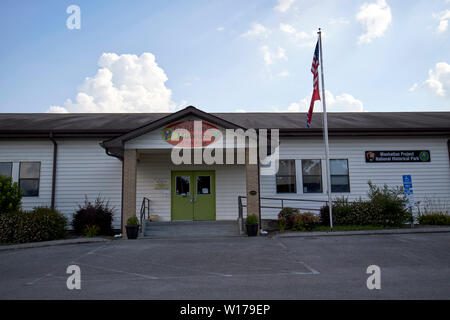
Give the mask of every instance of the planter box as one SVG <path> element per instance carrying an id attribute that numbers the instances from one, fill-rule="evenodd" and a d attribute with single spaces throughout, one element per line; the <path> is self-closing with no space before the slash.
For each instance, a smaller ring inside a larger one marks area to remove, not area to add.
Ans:
<path id="1" fill-rule="evenodd" d="M 126 228 L 126 232 L 128 240 L 129 239 L 137 239 L 139 231 L 139 226 L 128 226 L 127 224 Z"/>
<path id="2" fill-rule="evenodd" d="M 247 235 L 250 236 L 256 236 L 258 232 L 258 224 L 246 224 Z"/>

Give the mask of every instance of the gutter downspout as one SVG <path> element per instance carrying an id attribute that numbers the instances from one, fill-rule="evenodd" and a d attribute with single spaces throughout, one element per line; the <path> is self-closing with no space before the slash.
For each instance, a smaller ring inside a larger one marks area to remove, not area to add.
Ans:
<path id="1" fill-rule="evenodd" d="M 57 162 L 57 154 L 58 146 L 56 140 L 55 141 L 52 131 L 51 133 L 50 131 L 49 138 L 53 143 L 53 164 L 52 181 L 51 200 L 51 209 L 55 209 L 55 200 L 56 186 L 56 182 Z"/>

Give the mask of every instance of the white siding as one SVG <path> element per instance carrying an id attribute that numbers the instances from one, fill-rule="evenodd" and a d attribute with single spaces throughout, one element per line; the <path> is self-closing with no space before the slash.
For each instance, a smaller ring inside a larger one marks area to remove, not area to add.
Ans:
<path id="1" fill-rule="evenodd" d="M 121 205 L 122 169 L 121 161 L 107 155 L 99 145 L 102 139 L 85 139 L 81 140 L 65 139 L 57 139 L 58 151 L 55 207 L 70 219 L 78 206 L 84 202 L 85 194 L 92 201 L 99 195 L 110 202 L 111 206 L 116 207 L 113 227 L 118 228 L 120 224 Z M 11 140 L 0 140 L 0 161 L 13 161 L 13 179 L 17 182 L 19 161 L 41 161 L 39 197 L 23 197 L 22 204 L 22 209 L 29 210 L 36 206 L 51 206 L 51 192 L 53 161 L 53 143 L 47 139 L 39 140 L 9 139 Z"/>
<path id="2" fill-rule="evenodd" d="M 245 165 L 184 165 L 176 166 L 172 164 L 170 157 L 170 152 L 165 152 L 141 154 L 137 169 L 137 214 L 139 216 L 142 199 L 144 196 L 151 199 L 150 208 L 151 214 L 159 215 L 160 219 L 166 221 L 171 221 L 171 193 L 170 195 L 171 173 L 172 170 L 215 170 L 216 192 L 216 220 L 237 220 L 238 214 L 237 195 L 245 195 Z M 154 190 L 154 183 L 155 179 L 166 179 L 169 184 L 169 190 Z"/>
<path id="3" fill-rule="evenodd" d="M 414 197 L 415 201 L 429 199 L 439 202 L 450 210 L 450 169 L 447 142 L 450 137 L 340 137 L 330 137 L 330 159 L 348 159 L 350 179 L 350 193 L 333 193 L 333 197 L 345 195 L 351 200 L 367 196 L 368 187 L 367 183 L 370 179 L 376 185 L 402 186 L 402 174 L 412 174 Z M 297 169 L 297 194 L 276 194 L 275 176 L 261 176 L 261 197 L 268 197 L 306 199 L 327 199 L 323 139 L 314 137 L 297 139 L 289 138 L 280 139 L 280 159 L 296 159 Z M 431 162 L 427 163 L 365 163 L 365 151 L 372 150 L 430 150 L 431 156 Z M 319 194 L 302 194 L 301 173 L 300 159 L 322 159 L 323 193 Z M 279 210 L 263 209 L 263 218 L 275 218 Z M 263 205 L 280 204 L 280 201 L 261 200 Z M 311 204 L 306 203 L 288 202 L 287 205 L 300 205 L 311 208 Z M 319 203 L 312 206 L 319 208 Z"/>
<path id="4" fill-rule="evenodd" d="M 78 208 L 78 204 L 83 204 L 86 195 L 90 201 L 94 201 L 99 195 L 103 199 L 109 202 L 110 206 L 115 208 L 115 214 L 113 222 L 113 228 L 120 228 L 121 210 L 122 168 L 122 162 L 118 159 L 107 155 L 104 149 L 99 146 L 101 139 L 66 139 L 62 140 L 57 140 L 58 144 L 57 174 L 56 185 L 56 208 L 70 218 L 71 218 L 74 211 Z"/>
<path id="5" fill-rule="evenodd" d="M 24 210 L 29 210 L 37 206 L 50 206 L 51 198 L 52 165 L 53 161 L 53 145 L 51 141 L 47 140 L 38 140 L 10 139 L 11 140 L 1 139 L 0 142 L 0 162 L 13 162 L 13 180 L 18 182 L 19 174 L 19 162 L 41 162 L 40 174 L 39 193 L 39 197 L 23 197 L 22 202 L 22 206 Z"/>

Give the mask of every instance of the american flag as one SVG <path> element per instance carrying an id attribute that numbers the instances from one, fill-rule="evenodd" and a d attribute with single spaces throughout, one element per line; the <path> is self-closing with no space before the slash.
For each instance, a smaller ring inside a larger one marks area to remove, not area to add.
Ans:
<path id="1" fill-rule="evenodd" d="M 317 41 L 314 53 L 311 71 L 313 74 L 313 93 L 310 105 L 310 107 L 307 114 L 307 127 L 310 128 L 313 110 L 314 108 L 314 102 L 317 100 L 321 100 L 319 92 L 318 76 L 319 58 L 319 41 Z"/>

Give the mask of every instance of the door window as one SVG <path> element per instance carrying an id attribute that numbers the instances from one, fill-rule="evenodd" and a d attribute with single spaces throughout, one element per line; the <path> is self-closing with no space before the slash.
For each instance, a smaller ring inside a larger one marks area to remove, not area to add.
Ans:
<path id="1" fill-rule="evenodd" d="M 176 176 L 176 195 L 181 195 L 183 196 L 190 195 L 190 176 Z"/>
<path id="2" fill-rule="evenodd" d="M 211 181 L 210 176 L 197 176 L 197 194 L 201 195 L 202 194 L 211 194 Z"/>

